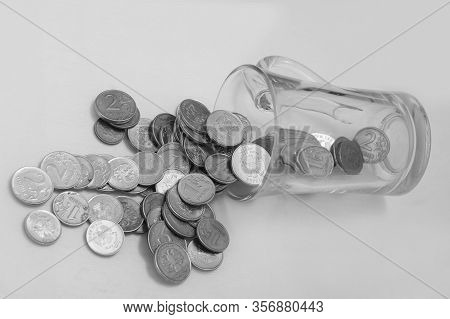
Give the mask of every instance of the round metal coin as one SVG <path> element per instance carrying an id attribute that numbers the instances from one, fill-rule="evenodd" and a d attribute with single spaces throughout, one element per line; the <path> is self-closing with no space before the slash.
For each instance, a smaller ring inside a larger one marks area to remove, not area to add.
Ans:
<path id="1" fill-rule="evenodd" d="M 205 132 L 205 125 L 208 117 L 210 113 L 206 106 L 199 102 L 191 99 L 186 100 L 182 101 L 177 110 L 177 114 L 181 119 L 184 124 L 192 130 L 199 132 Z"/>
<path id="2" fill-rule="evenodd" d="M 209 218 L 202 218 L 199 223 L 197 227 L 197 235 L 199 240 L 204 247 L 210 251 L 217 253 L 223 252 L 227 248 L 229 244 L 229 236 L 227 231 L 221 223 L 215 219 Z"/>
<path id="3" fill-rule="evenodd" d="M 94 176 L 92 180 L 86 188 L 93 189 L 98 189 L 104 187 L 108 182 L 110 178 L 111 174 L 111 167 L 107 160 L 103 157 L 95 154 L 91 154 L 86 156 L 87 159 L 91 164 L 94 170 Z"/>
<path id="4" fill-rule="evenodd" d="M 176 234 L 181 237 L 186 238 L 194 238 L 195 236 L 195 228 L 193 227 L 188 223 L 177 218 L 172 212 L 168 206 L 166 202 L 163 206 L 162 211 L 162 215 L 165 222 L 168 227 Z"/>
<path id="5" fill-rule="evenodd" d="M 143 200 L 141 204 L 141 213 L 144 218 L 146 218 L 149 213 L 153 210 L 157 208 L 162 208 L 162 207 L 164 203 L 165 197 L 163 194 L 153 192 L 149 194 L 143 199 Z"/>
<path id="6" fill-rule="evenodd" d="M 140 228 L 144 220 L 140 213 L 140 205 L 136 201 L 129 197 L 124 196 L 120 196 L 116 198 L 122 205 L 124 213 L 123 217 L 119 223 L 125 233 L 129 232 L 133 232 Z"/>
<path id="7" fill-rule="evenodd" d="M 168 191 L 166 196 L 167 198 L 167 203 L 170 209 L 175 216 L 184 221 L 194 221 L 199 220 L 202 216 L 205 210 L 205 205 L 198 206 L 194 206 L 187 204 L 181 200 L 180 196 L 179 196 L 177 187 L 175 186 Z"/>
<path id="8" fill-rule="evenodd" d="M 149 186 L 153 185 L 157 183 L 162 179 L 164 172 L 164 165 L 163 161 L 160 156 L 152 152 L 139 152 L 133 157 L 133 161 L 138 165 L 139 171 L 139 185 Z"/>
<path id="9" fill-rule="evenodd" d="M 222 110 L 218 110 L 211 113 L 208 117 L 206 124 L 206 128 L 208 135 L 212 140 L 221 145 L 226 147 L 235 146 L 239 144 L 243 141 L 243 132 L 244 126 L 240 119 L 237 116 L 230 112 Z"/>
<path id="10" fill-rule="evenodd" d="M 233 154 L 231 164 L 234 175 L 241 181 L 247 185 L 256 186 L 261 185 L 269 167 L 271 158 L 268 152 L 262 147 L 256 144 L 248 143 L 247 144 L 243 144 L 236 148 Z"/>
<path id="11" fill-rule="evenodd" d="M 336 150 L 336 158 L 338 164 L 346 174 L 352 175 L 356 175 L 360 173 L 363 167 L 364 160 L 363 155 L 358 143 L 348 140 L 349 141 L 344 141 L 338 144 Z"/>
<path id="12" fill-rule="evenodd" d="M 51 213 L 47 211 L 41 210 L 37 210 L 29 213 L 25 220 L 25 229 L 27 234 L 32 240 L 38 244 L 43 245 L 48 245 L 52 244 L 60 237 L 62 230 L 60 221 Z"/>
<path id="13" fill-rule="evenodd" d="M 129 140 L 133 147 L 140 151 L 147 151 L 156 152 L 157 148 L 151 140 L 149 134 L 149 128 L 151 120 L 145 118 L 141 118 L 138 124 L 132 128 L 127 130 L 127 135 Z"/>
<path id="14" fill-rule="evenodd" d="M 209 202 L 214 198 L 215 192 L 215 186 L 212 180 L 207 176 L 203 174 L 198 173 L 194 173 L 184 176 L 178 183 L 178 191 L 179 195 L 183 201 L 189 204 L 194 205 L 201 205 L 205 204 Z"/>
<path id="15" fill-rule="evenodd" d="M 120 124 L 119 123 L 109 122 L 110 125 L 118 129 L 124 130 L 133 128 L 134 127 L 138 124 L 141 116 L 139 109 L 137 107 L 135 115 L 133 117 L 130 121 Z"/>
<path id="16" fill-rule="evenodd" d="M 55 189 L 59 189 L 63 190 L 73 188 L 78 182 L 80 178 L 81 174 L 81 166 L 78 160 L 74 156 L 70 154 L 65 152 L 58 151 L 49 154 L 45 157 L 41 164 L 41 169 L 46 172 L 52 181 Z"/>
<path id="17" fill-rule="evenodd" d="M 179 180 L 185 176 L 185 174 L 177 170 L 171 169 L 165 171 L 162 180 L 156 184 L 156 192 L 163 194 L 164 194 L 171 188 L 175 185 L 176 185 Z"/>
<path id="18" fill-rule="evenodd" d="M 364 162 L 372 164 L 381 162 L 386 158 L 390 150 L 390 142 L 388 138 L 385 133 L 381 130 L 377 128 L 373 127 L 362 128 L 355 136 L 354 139 L 359 145 L 363 154 Z"/>
<path id="19" fill-rule="evenodd" d="M 83 156 L 75 155 L 75 158 L 79 161 L 81 168 L 81 173 L 80 178 L 78 182 L 74 187 L 74 189 L 80 190 L 86 188 L 92 180 L 94 177 L 94 169 L 90 162 L 88 161 L 86 157 Z"/>
<path id="20" fill-rule="evenodd" d="M 135 114 L 137 109 L 136 104 L 132 97 L 125 93 L 121 91 L 115 90 L 109 90 L 103 92 L 98 95 L 95 101 L 95 109 L 98 115 L 105 120 L 109 122 L 121 123 L 125 123 L 131 120 Z"/>
<path id="21" fill-rule="evenodd" d="M 205 210 L 201 218 L 211 218 L 215 219 L 216 217 L 214 212 L 209 204 L 204 204 Z M 195 228 L 197 228 L 198 224 L 200 220 L 192 222 L 189 222 L 189 224 Z"/>
<path id="22" fill-rule="evenodd" d="M 125 135 L 125 131 L 112 126 L 108 123 L 102 119 L 98 119 L 96 123 L 94 125 L 94 131 L 99 140 L 106 144 L 111 145 L 115 145 L 120 143 L 123 139 Z"/>
<path id="23" fill-rule="evenodd" d="M 48 201 L 53 193 L 54 189 L 52 181 L 46 172 L 38 168 L 32 167 L 24 167 L 15 172 L 12 178 L 11 185 L 14 195 L 23 203 L 31 205 L 39 205 Z"/>
<path id="24" fill-rule="evenodd" d="M 86 235 L 87 243 L 91 250 L 100 255 L 105 256 L 110 256 L 115 255 L 119 251 L 122 246 L 125 239 L 124 233 L 121 227 L 117 224 L 113 222 L 106 220 L 97 220 L 91 224 L 87 230 Z"/>
<path id="25" fill-rule="evenodd" d="M 231 157 L 224 154 L 213 154 L 208 157 L 205 162 L 205 169 L 209 176 L 214 180 L 219 183 L 224 184 L 231 184 L 237 180 L 232 171 L 231 166 Z"/>
<path id="26" fill-rule="evenodd" d="M 192 240 L 189 244 L 187 249 L 192 265 L 201 270 L 207 271 L 211 271 L 217 269 L 221 264 L 223 260 L 223 253 L 213 253 L 204 249 L 201 245 L 197 240 Z"/>
<path id="27" fill-rule="evenodd" d="M 175 121 L 175 116 L 171 114 L 165 113 L 161 113 L 163 114 L 158 114 L 151 123 L 150 128 L 150 136 L 153 142 L 159 146 L 163 145 L 159 142 L 159 140 L 160 132 L 161 128 Z"/>
<path id="28" fill-rule="evenodd" d="M 335 139 L 329 135 L 322 133 L 312 133 L 313 136 L 319 141 L 320 145 L 328 150 L 330 150 L 335 141 Z"/>
<path id="29" fill-rule="evenodd" d="M 69 191 L 58 194 L 53 201 L 53 211 L 57 218 L 64 224 L 70 226 L 78 226 L 84 224 L 89 218 L 89 205 L 87 200 L 78 193 Z"/>
<path id="30" fill-rule="evenodd" d="M 122 220 L 124 213 L 122 204 L 115 198 L 109 195 L 104 194 L 100 194 L 93 197 L 89 200 L 89 219 L 91 223 L 98 220 L 106 220 L 111 221 L 117 224 Z"/>
<path id="31" fill-rule="evenodd" d="M 297 164 L 304 174 L 315 177 L 324 177 L 329 176 L 332 172 L 334 166 L 334 162 L 332 154 L 325 148 L 320 146 L 312 146 L 308 147 L 297 154 Z"/>
<path id="32" fill-rule="evenodd" d="M 188 278 L 191 270 L 191 263 L 188 255 L 185 249 L 177 244 L 173 243 L 164 243 L 156 250 L 154 258 L 156 268 L 161 276 L 165 279 L 173 283 L 180 283 Z"/>
<path id="33" fill-rule="evenodd" d="M 213 153 L 213 152 L 212 148 L 205 144 L 197 144 L 191 141 L 189 138 L 185 137 L 184 140 L 183 146 L 186 154 L 190 161 L 195 165 L 199 167 L 203 167 L 205 163 L 206 158 L 211 154 Z"/>
<path id="34" fill-rule="evenodd" d="M 132 190 L 138 186 L 139 179 L 140 177 L 139 173 L 139 169 L 136 163 L 132 160 L 127 158 L 122 157 L 118 157 L 109 161 L 111 168 L 111 176 L 108 182 L 111 187 L 118 190 L 127 191 Z"/>
<path id="35" fill-rule="evenodd" d="M 186 247 L 186 241 L 183 239 L 175 235 L 166 225 L 163 221 L 158 221 L 150 227 L 148 235 L 148 244 L 150 249 L 152 253 L 155 253 L 159 246 L 165 243 L 176 243 L 182 247 Z"/>

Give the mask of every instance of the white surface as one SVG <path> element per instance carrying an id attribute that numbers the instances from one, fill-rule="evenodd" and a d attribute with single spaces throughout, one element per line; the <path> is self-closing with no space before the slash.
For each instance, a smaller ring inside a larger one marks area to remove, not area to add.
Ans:
<path id="1" fill-rule="evenodd" d="M 10 296 L 14 298 L 281 298 L 413 297 L 436 298 L 440 295 L 296 199 L 278 196 L 243 203 L 222 197 L 214 203 L 218 218 L 228 229 L 232 240 L 220 269 L 210 273 L 193 271 L 187 282 L 176 287 L 163 283 L 155 272 L 144 236 L 129 235 L 120 253 L 112 258 L 100 258 L 85 247 L 71 253 L 83 245 L 86 227 L 64 229 L 60 240 L 52 247 L 37 247 L 23 233 L 23 220 L 31 208 L 18 203 L 9 190 L 10 179 L 15 170 L 23 166 L 37 165 L 47 152 L 62 150 L 82 154 L 93 153 L 130 154 L 131 150 L 125 143 L 112 147 L 100 143 L 93 134 L 94 115 L 90 104 L 100 91 L 111 88 L 123 89 L 134 97 L 144 117 L 152 117 L 160 112 L 151 102 L 126 87 L 125 83 L 166 110 L 172 111 L 183 98 L 194 98 L 212 106 L 222 81 L 234 67 L 274 54 L 291 57 L 305 64 L 327 79 L 332 78 L 437 8 L 443 1 L 409 2 L 379 2 L 343 1 L 339 2 L 261 1 L 170 1 L 101 1 L 46 1 L 24 1 L 6 1 L 10 6 L 119 79 L 122 84 L 4 6 L 0 4 L 0 32 L 1 44 L 0 75 L 3 149 L 0 180 L 3 180 L 0 243 L 2 258 L 0 265 L 0 296 L 5 296 L 56 263 L 52 268 Z M 406 91 L 416 96 L 427 110 L 432 126 L 433 149 L 428 169 L 421 183 L 409 194 L 399 197 L 380 197 L 357 195 L 334 196 L 326 195 L 301 197 L 341 226 L 445 295 L 450 296 L 450 277 L 449 146 L 448 142 L 450 47 L 447 37 L 450 23 L 450 5 L 434 15 L 334 81 L 336 85 L 362 88 Z"/>

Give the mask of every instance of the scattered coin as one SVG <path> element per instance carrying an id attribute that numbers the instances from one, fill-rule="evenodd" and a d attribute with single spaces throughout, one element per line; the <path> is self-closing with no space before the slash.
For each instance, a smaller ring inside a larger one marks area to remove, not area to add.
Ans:
<path id="1" fill-rule="evenodd" d="M 205 210 L 205 205 L 199 206 L 194 206 L 187 204 L 181 200 L 180 196 L 179 196 L 177 187 L 175 186 L 168 191 L 166 196 L 167 198 L 167 202 L 168 206 L 173 214 L 180 219 L 184 221 L 194 221 L 199 220 L 202 216 Z"/>
<path id="2" fill-rule="evenodd" d="M 324 177 L 329 176 L 332 172 L 334 165 L 334 161 L 332 155 L 326 148 L 319 146 L 310 146 L 298 153 L 297 158 L 297 165 L 305 175 L 308 175 L 314 177 Z"/>
<path id="3" fill-rule="evenodd" d="M 177 170 L 171 169 L 165 171 L 162 180 L 156 184 L 156 192 L 163 194 L 165 194 L 167 190 L 168 190 L 174 186 L 179 180 L 185 176 L 186 175 L 181 172 Z"/>
<path id="4" fill-rule="evenodd" d="M 133 156 L 133 161 L 138 165 L 139 171 L 139 185 L 149 186 L 154 185 L 159 182 L 162 178 L 164 173 L 164 163 L 160 156 L 152 152 L 139 152 Z"/>
<path id="5" fill-rule="evenodd" d="M 77 159 L 71 154 L 64 152 L 58 151 L 49 154 L 45 157 L 41 164 L 41 169 L 46 172 L 52 181 L 55 189 L 59 189 L 64 190 L 72 188 L 77 184 L 80 178 L 81 174 L 81 166 Z"/>
<path id="6" fill-rule="evenodd" d="M 80 163 L 81 169 L 81 174 L 77 184 L 74 187 L 74 189 L 79 190 L 86 188 L 93 179 L 94 177 L 94 169 L 90 162 L 89 162 L 85 156 L 83 156 L 75 155 L 75 157 L 78 161 Z"/>
<path id="7" fill-rule="evenodd" d="M 152 253 L 155 253 L 159 246 L 165 243 L 173 243 L 177 244 L 182 247 L 186 247 L 186 243 L 185 240 L 173 234 L 163 221 L 158 221 L 150 227 L 148 235 L 148 244 L 150 249 Z"/>
<path id="8" fill-rule="evenodd" d="M 49 245 L 54 243 L 60 236 L 62 231 L 60 222 L 54 215 L 49 212 L 42 210 L 37 210 L 29 213 L 25 220 L 25 229 L 28 236 L 36 243 L 42 245 Z"/>
<path id="9" fill-rule="evenodd" d="M 208 271 L 214 270 L 218 268 L 221 264 L 223 260 L 223 253 L 213 253 L 203 249 L 201 245 L 197 240 L 194 240 L 189 243 L 188 248 L 188 253 L 193 266 L 201 270 Z"/>
<path id="10" fill-rule="evenodd" d="M 101 119 L 98 119 L 94 126 L 94 131 L 99 140 L 106 144 L 111 145 L 115 145 L 120 143 L 123 139 L 125 135 L 125 131 L 121 129 L 119 129 L 111 125 L 107 122 Z"/>
<path id="11" fill-rule="evenodd" d="M 231 164 L 234 175 L 241 181 L 247 185 L 256 186 L 261 185 L 267 172 L 271 158 L 268 152 L 262 147 L 256 144 L 250 143 L 244 144 L 237 147 L 233 154 Z"/>
<path id="12" fill-rule="evenodd" d="M 243 132 L 244 126 L 240 119 L 237 116 L 230 112 L 222 110 L 216 110 L 209 115 L 206 124 L 206 128 L 208 135 L 212 140 L 220 145 L 227 147 L 239 145 L 243 140 Z"/>
<path id="13" fill-rule="evenodd" d="M 148 227 L 149 228 L 154 224 L 160 221 L 162 221 L 162 207 L 158 207 L 151 210 L 150 210 L 145 219 L 146 224 Z"/>
<path id="14" fill-rule="evenodd" d="M 98 220 L 106 220 L 111 221 L 117 224 L 122 220 L 124 213 L 122 205 L 117 199 L 109 195 L 103 194 L 92 197 L 89 201 L 89 219 L 91 223 Z"/>
<path id="15" fill-rule="evenodd" d="M 231 184 L 237 180 L 232 171 L 231 166 L 231 157 L 224 154 L 217 153 L 209 156 L 205 162 L 205 169 L 209 176 L 215 181 L 222 184 Z"/>
<path id="16" fill-rule="evenodd" d="M 390 150 L 390 142 L 388 138 L 385 133 L 381 130 L 377 128 L 373 127 L 362 128 L 359 132 L 357 132 L 354 139 L 359 145 L 363 154 L 364 162 L 372 164 L 381 162 L 386 158 Z"/>
<path id="17" fill-rule="evenodd" d="M 180 171 L 185 174 L 188 174 L 190 171 L 190 164 L 188 159 L 180 143 L 174 142 L 169 142 L 160 148 L 157 153 L 161 158 L 164 164 L 164 170 L 176 170 Z"/>
<path id="18" fill-rule="evenodd" d="M 211 218 L 215 219 L 216 217 L 214 212 L 209 204 L 204 204 L 205 210 L 201 218 Z M 189 222 L 189 224 L 195 228 L 197 228 L 198 224 L 200 220 L 196 220 L 198 221 Z"/>
<path id="19" fill-rule="evenodd" d="M 64 224 L 70 226 L 79 226 L 85 223 L 89 218 L 89 205 L 87 200 L 78 193 L 69 191 L 58 194 L 53 201 L 53 211 L 57 218 Z"/>
<path id="20" fill-rule="evenodd" d="M 151 120 L 145 118 L 141 118 L 138 124 L 132 128 L 127 130 L 127 135 L 129 140 L 133 147 L 140 151 L 147 151 L 156 152 L 157 148 L 151 140 L 149 134 L 149 128 Z"/>
<path id="21" fill-rule="evenodd" d="M 22 202 L 29 205 L 39 205 L 48 201 L 52 196 L 54 189 L 52 181 L 46 172 L 38 168 L 30 167 L 24 167 L 15 172 L 12 178 L 11 184 L 14 195 Z"/>
<path id="22" fill-rule="evenodd" d="M 165 196 L 162 194 L 154 192 L 152 192 L 147 195 L 143 200 L 141 204 L 141 213 L 144 218 L 146 218 L 150 211 L 151 211 L 157 208 L 162 208 L 163 204 L 164 204 Z"/>
<path id="23" fill-rule="evenodd" d="M 195 165 L 199 167 L 203 167 L 206 159 L 209 155 L 213 153 L 213 152 L 212 148 L 205 144 L 197 144 L 191 141 L 189 138 L 185 137 L 183 145 L 185 154 L 186 154 L 190 161 Z"/>
<path id="24" fill-rule="evenodd" d="M 118 129 L 124 130 L 133 128 L 134 127 L 138 124 L 141 116 L 139 109 L 137 108 L 135 114 L 131 120 L 127 122 L 119 124 L 120 123 L 109 122 L 110 125 Z"/>
<path id="25" fill-rule="evenodd" d="M 136 201 L 129 197 L 124 196 L 120 196 L 116 198 L 122 205 L 124 213 L 123 217 L 119 223 L 125 233 L 133 232 L 140 228 L 144 220 L 140 213 L 140 205 Z"/>
<path id="26" fill-rule="evenodd" d="M 195 236 L 195 228 L 193 227 L 188 223 L 179 219 L 172 213 L 167 204 L 166 202 L 163 206 L 162 211 L 162 215 L 165 222 L 169 229 L 179 236 L 183 238 L 194 238 Z"/>
<path id="27" fill-rule="evenodd" d="M 221 223 L 215 219 L 209 218 L 202 218 L 199 223 L 197 227 L 197 235 L 199 240 L 204 247 L 210 251 L 217 253 L 221 253 L 228 247 L 229 243 L 229 236 L 227 231 Z"/>
<path id="28" fill-rule="evenodd" d="M 198 173 L 195 173 L 184 176 L 178 183 L 178 191 L 179 195 L 183 201 L 189 204 L 194 205 L 201 205 L 205 204 L 209 202 L 214 198 L 215 192 L 215 188 L 214 184 L 211 179 L 207 176 L 203 174 Z"/>
<path id="29" fill-rule="evenodd" d="M 206 144 L 210 143 L 210 140 L 206 132 L 202 133 L 193 130 L 186 126 L 183 121 L 178 121 L 178 125 L 181 131 L 188 137 L 192 140 L 200 144 Z"/>
<path id="30" fill-rule="evenodd" d="M 125 239 L 124 233 L 121 227 L 117 224 L 111 221 L 107 220 L 97 220 L 90 224 L 89 228 L 87 229 L 86 236 L 87 243 L 91 250 L 100 255 L 105 256 L 110 256 L 115 255 L 119 251 L 122 246 Z"/>
<path id="31" fill-rule="evenodd" d="M 154 144 L 160 146 L 162 145 L 159 140 L 160 132 L 161 128 L 175 121 L 175 116 L 171 114 L 165 113 L 161 113 L 163 114 L 158 114 L 151 123 L 149 133 L 150 133 L 150 137 Z"/>
<path id="32" fill-rule="evenodd" d="M 163 145 L 167 143 L 175 141 L 174 140 L 174 121 L 170 121 L 172 122 L 169 122 L 165 125 L 160 128 L 158 139 L 160 145 Z"/>
<path id="33" fill-rule="evenodd" d="M 363 161 L 364 163 L 363 155 L 358 143 L 348 140 L 349 141 L 344 141 L 338 144 L 336 150 L 336 158 L 338 164 L 346 174 L 352 175 L 356 175 L 360 173 L 363 167 Z"/>
<path id="34" fill-rule="evenodd" d="M 208 117 L 210 113 L 206 106 L 199 102 L 191 99 L 186 100 L 182 101 L 177 110 L 177 114 L 180 118 L 183 123 L 192 130 L 198 132 L 205 132 L 205 125 Z"/>
<path id="35" fill-rule="evenodd" d="M 164 243 L 156 250 L 154 258 L 156 268 L 161 276 L 165 279 L 173 283 L 180 283 L 188 278 L 191 270 L 191 263 L 188 255 L 185 249 L 178 245 L 174 243 Z"/>
<path id="36" fill-rule="evenodd" d="M 103 92 L 98 95 L 95 101 L 95 109 L 97 113 L 100 117 L 108 122 L 120 123 L 124 123 L 128 122 L 132 119 L 135 114 L 137 109 L 135 101 L 127 94 L 121 91 L 115 90 L 109 90 Z"/>
<path id="37" fill-rule="evenodd" d="M 91 164 L 94 170 L 94 176 L 92 180 L 88 185 L 87 188 L 92 189 L 98 189 L 104 187 L 108 182 L 110 178 L 111 174 L 111 167 L 106 159 L 98 155 L 91 154 L 86 156 L 86 158 Z"/>
<path id="38" fill-rule="evenodd" d="M 118 157 L 109 161 L 111 168 L 111 174 L 110 178 L 108 182 L 110 186 L 117 190 L 128 191 L 133 189 L 137 187 L 139 182 L 140 177 L 139 173 L 139 169 L 137 165 L 133 160 L 122 157 Z"/>

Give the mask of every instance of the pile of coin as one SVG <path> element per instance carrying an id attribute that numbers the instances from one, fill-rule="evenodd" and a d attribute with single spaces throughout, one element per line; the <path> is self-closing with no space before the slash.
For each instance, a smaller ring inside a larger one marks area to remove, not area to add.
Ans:
<path id="1" fill-rule="evenodd" d="M 132 97 L 122 91 L 110 90 L 98 94 L 93 107 L 100 118 L 94 125 L 94 131 L 99 140 L 112 146 L 126 138 L 137 151 L 134 155 L 119 157 L 104 154 L 74 155 L 63 151 L 51 152 L 42 161 L 40 167 L 27 167 L 19 169 L 12 178 L 12 190 L 16 197 L 25 204 L 40 205 L 48 201 L 56 190 L 60 191 L 54 199 L 51 212 L 40 210 L 33 211 L 25 218 L 25 228 L 29 237 L 38 244 L 48 245 L 57 241 L 61 234 L 61 224 L 72 227 L 80 226 L 89 221 L 86 236 L 88 246 L 97 254 L 108 256 L 118 253 L 125 239 L 125 233 L 147 234 L 149 248 L 153 255 L 155 266 L 161 276 L 171 282 L 180 283 L 189 276 L 191 265 L 203 270 L 213 270 L 220 266 L 230 239 L 227 230 L 217 219 L 209 203 L 231 185 L 262 186 L 269 170 L 283 169 L 302 176 L 325 177 L 338 171 L 351 175 L 360 173 L 364 163 L 376 163 L 385 159 L 389 151 L 389 141 L 382 131 L 369 127 L 358 132 L 352 141 L 342 136 L 336 139 L 321 133 L 309 133 L 294 129 L 278 129 L 258 137 L 255 129 L 244 115 L 223 110 L 210 111 L 200 102 L 190 99 L 182 101 L 174 114 L 162 113 L 151 119 L 143 118 Z M 88 200 L 80 193 L 85 189 L 101 192 Z"/>

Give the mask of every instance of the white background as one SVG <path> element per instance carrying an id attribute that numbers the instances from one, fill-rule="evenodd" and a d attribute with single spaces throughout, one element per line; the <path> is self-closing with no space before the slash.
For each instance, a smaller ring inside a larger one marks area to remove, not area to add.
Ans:
<path id="1" fill-rule="evenodd" d="M 449 94 L 450 50 L 448 35 L 450 23 L 450 5 L 392 42 L 335 80 L 336 85 L 371 89 L 398 90 L 412 93 L 422 102 L 431 120 L 433 146 L 429 167 L 421 183 L 409 194 L 399 197 L 381 197 L 365 195 L 318 195 L 301 198 L 336 223 L 331 222 L 294 198 L 279 195 L 242 203 L 222 196 L 213 203 L 218 218 L 228 229 L 232 240 L 220 269 L 210 273 L 194 271 L 186 282 L 179 286 L 168 285 L 160 280 L 154 268 L 145 236 L 129 235 L 119 254 L 111 258 L 99 258 L 83 245 L 86 225 L 79 228 L 64 228 L 62 237 L 52 247 L 40 247 L 29 241 L 23 230 L 23 220 L 31 208 L 21 204 L 10 194 L 10 179 L 15 170 L 23 166 L 37 166 L 45 154 L 58 149 L 80 154 L 103 153 L 128 156 L 133 151 L 124 143 L 112 147 L 100 143 L 93 134 L 94 114 L 90 105 L 98 93 L 111 88 L 124 90 L 133 96 L 145 117 L 151 118 L 161 112 L 151 101 L 171 112 L 185 98 L 197 99 L 212 107 L 221 83 L 232 69 L 242 64 L 253 63 L 268 55 L 287 56 L 304 63 L 326 79 L 331 79 L 439 7 L 444 1 L 372 1 L 179 1 L 5 1 L 23 17 L 0 4 L 0 96 L 2 149 L 1 168 L 0 295 L 15 298 L 436 298 L 444 295 L 450 295 L 449 128 Z M 39 29 L 37 25 L 74 49 L 78 54 Z"/>

